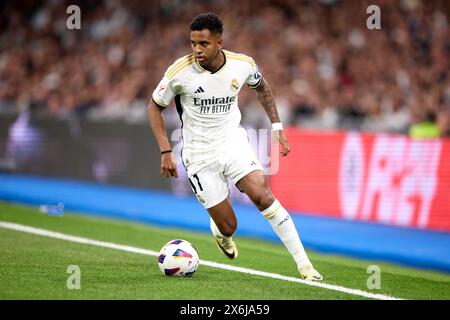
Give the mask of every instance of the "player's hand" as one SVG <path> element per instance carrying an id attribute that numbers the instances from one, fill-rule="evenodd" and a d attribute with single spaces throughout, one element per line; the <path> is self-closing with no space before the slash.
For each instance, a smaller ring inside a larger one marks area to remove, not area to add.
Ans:
<path id="1" fill-rule="evenodd" d="M 273 131 L 273 136 L 275 145 L 278 145 L 279 142 L 282 146 L 282 151 L 279 153 L 283 156 L 287 156 L 289 153 L 291 149 L 291 148 L 284 133 L 284 130 L 277 130 Z"/>
<path id="2" fill-rule="evenodd" d="M 167 178 L 172 177 L 178 178 L 177 166 L 175 158 L 173 154 L 174 153 L 166 153 L 162 155 L 161 156 L 161 175 L 163 175 L 167 177 Z"/>

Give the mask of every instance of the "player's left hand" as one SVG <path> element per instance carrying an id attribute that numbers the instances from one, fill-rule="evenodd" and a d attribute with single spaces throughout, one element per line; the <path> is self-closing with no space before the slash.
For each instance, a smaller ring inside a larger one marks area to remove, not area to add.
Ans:
<path id="1" fill-rule="evenodd" d="M 279 142 L 282 146 L 282 151 L 279 153 L 283 156 L 287 156 L 289 153 L 291 149 L 290 145 L 284 133 L 284 130 L 277 130 L 273 132 L 274 134 L 275 142 L 276 146 Z"/>

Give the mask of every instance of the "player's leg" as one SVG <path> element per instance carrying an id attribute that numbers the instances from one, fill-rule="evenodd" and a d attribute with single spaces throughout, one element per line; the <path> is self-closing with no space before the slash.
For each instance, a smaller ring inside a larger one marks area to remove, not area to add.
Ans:
<path id="1" fill-rule="evenodd" d="M 228 197 L 229 193 L 229 189 L 227 180 L 223 175 L 222 168 L 211 165 L 202 169 L 194 174 L 188 173 L 189 182 L 194 193 L 198 199 L 209 213 L 210 217 L 210 224 L 211 230 L 222 253 L 229 258 L 234 259 L 239 255 L 235 244 L 232 238 L 237 228 L 237 220 Z"/>
<path id="2" fill-rule="evenodd" d="M 233 259 L 237 258 L 238 252 L 236 245 L 232 238 L 236 230 L 237 226 L 237 219 L 228 197 L 218 204 L 214 206 L 207 209 L 211 217 L 210 222 L 210 227 L 213 234 L 216 240 L 218 246 L 226 257 Z"/>
<path id="3" fill-rule="evenodd" d="M 218 204 L 214 206 L 207 209 L 214 224 L 214 229 L 218 229 L 220 235 L 228 237 L 232 236 L 235 232 L 237 227 L 237 220 L 234 212 L 228 197 Z"/>
<path id="4" fill-rule="evenodd" d="M 321 276 L 313 269 L 301 242 L 298 233 L 292 220 L 289 214 L 281 205 L 271 192 L 267 178 L 264 174 L 263 168 L 249 143 L 246 131 L 242 128 L 238 128 L 235 133 L 234 142 L 230 149 L 231 161 L 228 162 L 225 168 L 224 174 L 232 179 L 235 184 L 241 191 L 245 192 L 262 213 L 268 220 L 274 230 L 293 257 L 303 278 L 308 278 L 312 280 L 320 280 Z"/>
<path id="5" fill-rule="evenodd" d="M 258 208 L 261 212 L 268 220 L 274 230 L 293 257 L 297 265 L 302 278 L 310 280 L 322 280 L 322 276 L 314 269 L 305 251 L 293 221 L 289 214 L 282 206 L 278 200 L 273 195 L 269 186 L 268 179 L 261 170 L 257 170 L 251 172 L 240 179 L 236 185 L 241 190 L 247 194 L 252 201 Z"/>

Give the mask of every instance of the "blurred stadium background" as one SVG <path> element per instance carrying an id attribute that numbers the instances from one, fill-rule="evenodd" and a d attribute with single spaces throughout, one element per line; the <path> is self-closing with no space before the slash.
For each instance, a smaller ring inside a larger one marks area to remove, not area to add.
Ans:
<path id="1" fill-rule="evenodd" d="M 273 88 L 278 108 L 293 149 L 289 157 L 280 160 L 280 171 L 270 177 L 272 187 L 277 196 L 298 219 L 302 238 L 309 248 L 391 261 L 450 272 L 450 139 L 450 36 L 449 21 L 450 5 L 449 1 L 387 0 L 359 1 L 330 0 L 304 1 L 287 0 L 235 1 L 137 1 L 39 1 L 0 1 L 0 199 L 38 205 L 61 202 L 69 209 L 140 219 L 145 222 L 178 225 L 208 231 L 208 219 L 193 198 L 186 179 L 168 180 L 159 176 L 159 151 L 147 123 L 147 103 L 166 68 L 177 58 L 190 52 L 188 33 L 189 23 L 200 12 L 213 11 L 223 18 L 225 48 L 252 56 Z M 252 134 L 254 147 L 262 145 L 258 129 L 270 127 L 252 89 L 243 89 L 239 98 L 244 124 Z M 232 195 L 242 219 L 238 234 L 270 238 L 270 232 L 260 233 L 250 227 L 255 211 L 250 209 L 248 199 L 233 188 Z M 179 119 L 174 107 L 164 113 L 168 132 L 179 147 Z M 381 10 L 381 30 L 367 30 L 367 6 L 377 4 Z M 81 30 L 68 30 L 66 7 L 77 4 L 81 10 Z M 134 191 L 143 193 L 141 198 L 124 198 Z M 103 196 L 93 200 L 85 192 L 94 192 Z M 181 163 L 178 171 L 185 174 Z"/>

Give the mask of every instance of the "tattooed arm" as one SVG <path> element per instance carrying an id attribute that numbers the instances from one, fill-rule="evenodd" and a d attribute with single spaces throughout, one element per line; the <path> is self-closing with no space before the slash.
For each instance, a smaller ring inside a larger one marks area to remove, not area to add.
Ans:
<path id="1" fill-rule="evenodd" d="M 265 79 L 262 79 L 261 84 L 255 89 L 259 100 L 269 118 L 271 123 L 275 123 L 280 122 L 280 120 L 274 99 L 271 88 Z M 285 135 L 283 130 L 275 131 L 277 140 L 281 143 L 283 149 L 281 152 L 282 155 L 285 156 L 290 152 L 290 146 Z"/>

